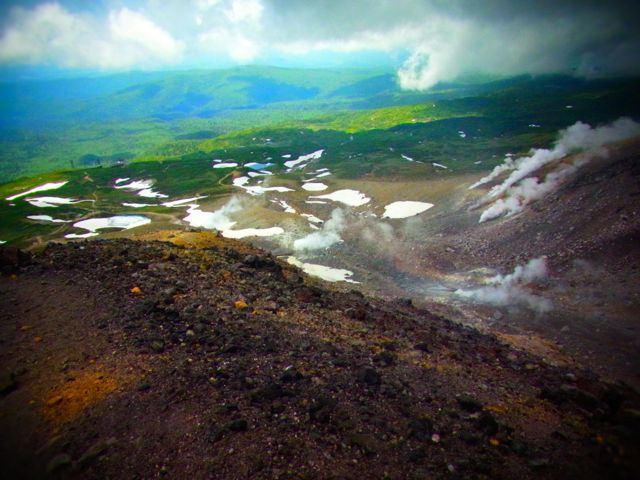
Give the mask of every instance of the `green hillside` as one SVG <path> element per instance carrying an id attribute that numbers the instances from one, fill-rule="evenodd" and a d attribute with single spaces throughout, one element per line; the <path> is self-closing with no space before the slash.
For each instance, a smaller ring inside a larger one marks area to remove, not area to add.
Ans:
<path id="1" fill-rule="evenodd" d="M 224 149 L 256 149 L 255 137 L 278 137 L 300 129 L 316 132 L 331 131 L 336 138 L 348 138 L 348 134 L 371 131 L 376 143 L 358 147 L 367 150 L 384 150 L 400 142 L 403 148 L 437 159 L 446 155 L 490 158 L 496 145 L 536 146 L 552 139 L 558 130 L 580 120 L 592 123 L 608 121 L 623 115 L 634 116 L 640 111 L 640 98 L 636 80 L 610 80 L 588 81 L 558 76 L 493 79 L 466 78 L 456 84 L 444 84 L 424 93 L 400 91 L 392 73 L 381 70 L 309 70 L 266 67 L 240 67 L 226 70 L 126 74 L 77 80 L 70 79 L 0 84 L 0 177 L 5 181 L 49 171 L 104 166 L 135 161 L 176 160 L 219 153 L 224 155 Z M 458 135 L 459 129 L 468 134 L 464 141 Z"/>

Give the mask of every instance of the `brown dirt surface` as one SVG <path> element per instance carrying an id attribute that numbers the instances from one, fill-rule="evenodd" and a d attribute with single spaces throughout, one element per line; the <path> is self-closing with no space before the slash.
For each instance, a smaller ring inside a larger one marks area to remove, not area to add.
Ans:
<path id="1" fill-rule="evenodd" d="M 0 276 L 0 374 L 0 454 L 4 478 L 218 478 L 222 479 L 477 478 L 635 478 L 639 473 L 640 396 L 623 384 L 604 383 L 589 371 L 548 364 L 532 354 L 511 348 L 494 337 L 454 323 L 402 301 L 389 301 L 330 289 L 307 279 L 299 270 L 245 244 L 194 232 L 154 233 L 155 238 L 138 241 L 119 239 L 50 245 L 27 263 Z"/>

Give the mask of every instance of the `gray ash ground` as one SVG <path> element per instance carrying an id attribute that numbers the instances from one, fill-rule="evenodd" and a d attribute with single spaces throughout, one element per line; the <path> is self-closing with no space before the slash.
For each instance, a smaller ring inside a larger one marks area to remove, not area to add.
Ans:
<path id="1" fill-rule="evenodd" d="M 341 478 L 638 478 L 640 397 L 624 384 L 604 383 L 589 371 L 551 367 L 538 358 L 513 349 L 488 336 L 413 307 L 409 301 L 389 301 L 367 297 L 358 292 L 331 290 L 304 277 L 297 269 L 238 242 L 214 238 L 204 248 L 149 241 L 113 240 L 51 245 L 25 265 L 6 269 L 0 280 L 0 362 L 3 367 L 0 425 L 0 452 L 4 478 L 161 478 Z M 203 234 L 175 234 L 193 238 Z"/>

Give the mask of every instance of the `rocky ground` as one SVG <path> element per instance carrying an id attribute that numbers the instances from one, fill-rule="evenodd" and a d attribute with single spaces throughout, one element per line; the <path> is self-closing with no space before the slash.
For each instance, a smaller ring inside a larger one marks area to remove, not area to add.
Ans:
<path id="1" fill-rule="evenodd" d="M 0 402 L 0 452 L 4 478 L 291 478 L 581 478 L 638 478 L 640 397 L 622 384 L 604 384 L 588 371 L 560 369 L 479 333 L 413 307 L 409 301 L 383 301 L 351 291 L 330 290 L 261 251 L 205 233 L 176 232 L 166 236 L 173 242 L 114 240 L 53 245 L 29 260 L 6 248 L 2 253 L 4 273 L 0 279 L 0 363 L 3 369 Z"/>
<path id="2" fill-rule="evenodd" d="M 640 142 L 636 139 L 608 146 L 608 156 L 592 160 L 582 167 L 557 190 L 530 205 L 520 214 L 477 224 L 482 210 L 471 208 L 492 184 L 464 192 L 457 191 L 455 197 L 460 203 L 425 222 L 415 250 L 394 260 L 396 269 L 411 274 L 410 286 L 419 285 L 419 278 L 448 281 L 450 276 L 457 277 L 459 283 L 454 288 L 474 288 L 475 284 L 464 277 L 470 272 L 483 271 L 480 277 L 511 273 L 516 266 L 524 265 L 533 258 L 547 257 L 548 279 L 539 283 L 540 294 L 553 303 L 553 310 L 542 314 L 526 309 L 517 309 L 512 305 L 482 309 L 482 305 L 464 304 L 453 295 L 445 300 L 447 317 L 505 334 L 531 335 L 549 342 L 568 357 L 608 378 L 621 379 L 640 389 L 640 331 L 636 313 L 640 307 L 640 284 L 638 280 L 640 264 Z M 426 289 L 422 299 L 428 302 L 433 295 Z M 463 312 L 455 312 L 451 307 L 456 303 Z"/>

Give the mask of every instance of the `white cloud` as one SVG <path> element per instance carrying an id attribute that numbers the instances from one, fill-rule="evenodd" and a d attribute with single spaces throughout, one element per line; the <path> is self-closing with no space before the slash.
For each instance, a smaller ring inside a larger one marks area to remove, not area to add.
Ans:
<path id="1" fill-rule="evenodd" d="M 72 13 L 57 3 L 44 3 L 30 10 L 19 8 L 13 10 L 10 26 L 0 36 L 0 62 L 7 63 L 43 64 L 54 64 L 67 67 L 110 69 L 145 66 L 175 62 L 180 59 L 184 46 L 169 34 L 143 15 L 126 8 L 110 11 L 106 23 L 101 24 L 99 20 L 89 15 Z"/>
<path id="2" fill-rule="evenodd" d="M 256 41 L 249 37 L 244 35 L 241 31 L 222 27 L 213 29 L 200 35 L 198 39 L 203 49 L 208 52 L 220 55 L 226 55 L 237 62 L 244 63 L 254 60 L 261 52 L 260 46 Z"/>
<path id="3" fill-rule="evenodd" d="M 136 46 L 142 50 L 141 54 L 148 53 L 161 60 L 170 61 L 178 59 L 183 49 L 183 45 L 177 41 L 167 32 L 159 27 L 143 15 L 125 8 L 119 10 L 110 12 L 108 24 L 112 38 L 116 41 L 130 44 L 130 46 Z"/>
<path id="4" fill-rule="evenodd" d="M 201 10 L 207 10 L 217 5 L 222 1 L 220 0 L 196 0 L 195 5 L 196 5 L 196 9 Z"/>
<path id="5" fill-rule="evenodd" d="M 361 51 L 369 51 L 390 52 L 394 50 L 407 48 L 421 37 L 419 30 L 414 27 L 402 26 L 385 31 L 365 30 L 361 32 L 354 32 L 351 36 L 344 38 L 336 38 L 314 39 L 303 37 L 285 41 L 276 41 L 273 47 L 282 52 L 297 55 L 304 55 L 309 53 L 325 51 L 344 53 L 351 53 Z"/>
<path id="6" fill-rule="evenodd" d="M 232 0 L 230 5 L 225 12 L 225 16 L 232 22 L 237 23 L 243 22 L 250 23 L 256 23 L 261 19 L 264 8 L 260 0 Z"/>
<path id="7" fill-rule="evenodd" d="M 409 56 L 398 72 L 399 83 L 405 88 L 423 90 L 440 81 L 450 80 L 462 73 L 477 71 L 500 74 L 574 72 L 588 76 L 599 74 L 640 73 L 640 33 L 631 20 L 640 8 L 631 1 L 601 2 L 539 0 L 535 2 L 508 0 L 449 0 L 396 0 L 392 2 L 372 2 L 368 0 L 307 0 L 299 2 L 279 0 L 141 0 L 139 11 L 124 7 L 114 8 L 104 16 L 75 13 L 55 3 L 43 4 L 32 9 L 16 8 L 0 35 L 0 63 L 50 63 L 67 66 L 119 68 L 207 58 L 217 60 L 232 59 L 239 63 L 285 56 L 288 63 L 295 63 L 297 58 L 322 53 L 351 55 L 364 52 L 380 52 L 394 56 L 407 51 Z"/>

